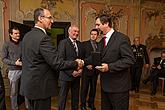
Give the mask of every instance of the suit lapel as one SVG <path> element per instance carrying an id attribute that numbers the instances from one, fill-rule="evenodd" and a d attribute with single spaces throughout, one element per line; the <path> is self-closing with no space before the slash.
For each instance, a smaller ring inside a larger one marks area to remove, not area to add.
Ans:
<path id="1" fill-rule="evenodd" d="M 89 39 L 87 44 L 89 45 L 86 47 L 90 48 L 91 51 L 93 51 L 93 48 L 90 40 Z"/>
<path id="2" fill-rule="evenodd" d="M 76 55 L 76 52 L 74 48 L 74 45 L 73 45 L 71 40 L 68 38 L 67 37 L 67 41 L 73 50 Z M 76 41 L 76 43 L 77 43 L 77 42 Z"/>
<path id="3" fill-rule="evenodd" d="M 81 54 L 81 46 L 80 41 L 79 43 L 76 39 L 76 43 L 78 48 L 78 56 L 82 55 Z"/>
<path id="4" fill-rule="evenodd" d="M 107 44 L 107 45 L 103 50 L 102 58 L 104 56 L 109 48 L 111 48 L 111 46 L 115 39 L 116 31 L 114 31 L 114 32 L 110 38 Z M 109 51 L 108 50 L 108 52 L 109 52 Z"/>

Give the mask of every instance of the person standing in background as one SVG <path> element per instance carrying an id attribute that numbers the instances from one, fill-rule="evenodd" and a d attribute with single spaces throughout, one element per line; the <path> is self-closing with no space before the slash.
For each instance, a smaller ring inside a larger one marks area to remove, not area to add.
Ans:
<path id="1" fill-rule="evenodd" d="M 64 69 L 70 70 L 72 71 L 81 69 L 83 66 L 83 61 L 79 59 L 69 60 L 71 61 L 65 61 L 59 57 L 58 53 L 57 48 L 54 47 L 51 41 L 51 37 L 47 35 L 46 30 L 47 29 L 51 29 L 51 24 L 52 26 L 53 20 L 52 15 L 48 9 L 40 8 L 38 8 L 34 10 L 34 19 L 35 25 L 33 29 L 24 36 L 22 43 L 22 64 L 23 62 L 21 80 L 20 91 L 21 95 L 25 96 L 28 100 L 28 104 L 29 110 L 51 110 L 51 97 L 56 95 L 56 94 L 58 90 L 57 79 L 58 81 L 57 73 L 58 75 L 57 71 Z"/>
<path id="2" fill-rule="evenodd" d="M 60 87 L 59 96 L 59 109 L 57 110 L 65 110 L 66 102 L 69 90 L 70 88 L 71 90 L 71 110 L 78 110 L 79 104 L 79 97 L 80 79 L 82 71 L 83 70 L 77 70 L 73 71 L 69 70 L 62 70 L 64 71 L 60 71 L 59 78 Z M 71 61 L 77 59 L 82 59 L 83 57 L 83 49 L 82 44 L 81 42 L 77 40 L 79 35 L 79 28 L 75 25 L 71 25 L 68 30 L 69 36 L 65 39 L 60 42 L 58 48 L 60 58 Z"/>
<path id="3" fill-rule="evenodd" d="M 81 96 L 80 94 L 81 100 L 81 106 L 80 104 L 81 110 L 87 110 L 86 107 L 86 103 L 87 95 L 89 94 L 88 100 L 87 103 L 88 101 L 88 106 L 90 109 L 91 110 L 96 110 L 95 106 L 94 105 L 95 96 L 96 92 L 96 88 L 98 75 L 98 71 L 96 70 L 94 65 L 86 65 L 88 66 L 84 67 L 82 75 L 81 84 Z M 89 58 L 87 57 L 91 56 L 91 52 L 95 52 L 97 51 L 98 43 L 96 41 L 99 35 L 99 33 L 98 29 L 92 29 L 90 32 L 90 40 L 86 41 L 83 42 L 84 53 L 85 58 Z"/>
<path id="4" fill-rule="evenodd" d="M 0 110 L 6 110 L 5 96 L 5 91 L 4 82 L 1 72 L 1 67 L 0 69 Z"/>
<path id="5" fill-rule="evenodd" d="M 103 32 L 104 38 L 100 41 L 99 46 L 98 48 L 101 54 L 101 62 L 102 62 L 101 66 L 96 67 L 100 72 L 100 76 L 101 94 L 101 110 L 128 110 L 129 108 L 129 99 L 130 79 L 130 73 L 129 69 L 131 65 L 133 65 L 135 61 L 133 53 L 131 49 L 131 46 L 129 37 L 113 29 L 112 24 L 112 17 L 103 14 L 96 17 L 96 23 L 95 21 L 96 28 Z"/>
<path id="6" fill-rule="evenodd" d="M 1 55 L 3 63 L 7 64 L 8 70 L 8 76 L 10 84 L 10 92 L 11 108 L 13 110 L 18 110 L 17 98 L 18 94 L 18 85 L 20 77 L 22 73 L 22 69 L 21 52 L 21 47 L 20 36 L 20 32 L 18 28 L 16 27 L 11 27 L 9 30 L 10 41 L 8 41 L 3 44 L 2 51 Z"/>
<path id="7" fill-rule="evenodd" d="M 131 47 L 134 54 L 134 56 L 136 60 L 135 64 L 133 66 L 132 64 L 131 71 L 131 80 L 132 84 L 131 85 L 131 89 L 132 91 L 135 90 L 135 92 L 139 92 L 140 83 L 141 79 L 142 71 L 144 63 L 147 65 L 145 65 L 147 69 L 149 66 L 149 59 L 148 54 L 146 48 L 146 46 L 141 44 L 140 43 L 140 39 L 139 37 L 135 37 L 133 42 L 135 43 L 131 46 Z"/>

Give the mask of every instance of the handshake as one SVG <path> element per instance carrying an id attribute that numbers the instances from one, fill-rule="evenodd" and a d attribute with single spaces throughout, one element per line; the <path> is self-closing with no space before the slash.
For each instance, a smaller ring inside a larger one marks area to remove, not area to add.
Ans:
<path id="1" fill-rule="evenodd" d="M 73 77 L 77 77 L 81 76 L 84 64 L 84 61 L 80 59 L 76 59 L 75 61 L 76 61 L 78 65 L 77 69 L 73 71 L 72 75 Z"/>
<path id="2" fill-rule="evenodd" d="M 77 70 L 82 69 L 84 65 L 84 61 L 80 59 L 76 59 L 75 61 L 77 62 L 78 66 Z"/>

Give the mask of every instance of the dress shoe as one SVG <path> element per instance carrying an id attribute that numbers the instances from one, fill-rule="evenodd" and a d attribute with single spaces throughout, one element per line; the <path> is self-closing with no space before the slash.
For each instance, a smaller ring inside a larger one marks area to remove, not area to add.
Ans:
<path id="1" fill-rule="evenodd" d="M 81 107 L 80 110 L 87 110 L 86 107 Z"/>
<path id="2" fill-rule="evenodd" d="M 130 91 L 134 91 L 135 89 L 136 88 L 131 88 Z"/>
<path id="3" fill-rule="evenodd" d="M 96 110 L 96 108 L 94 107 L 90 108 L 89 106 L 89 110 Z"/>
<path id="4" fill-rule="evenodd" d="M 139 88 L 136 88 L 135 91 L 135 93 L 139 93 Z"/>
<path id="5" fill-rule="evenodd" d="M 152 91 L 151 93 L 151 97 L 152 96 L 156 95 L 156 91 Z"/>
<path id="6" fill-rule="evenodd" d="M 144 84 L 146 85 L 148 81 L 149 80 L 144 80 L 143 83 Z"/>
<path id="7" fill-rule="evenodd" d="M 88 110 L 96 110 L 95 106 L 92 104 L 93 105 L 89 104 L 88 106 L 90 109 Z"/>

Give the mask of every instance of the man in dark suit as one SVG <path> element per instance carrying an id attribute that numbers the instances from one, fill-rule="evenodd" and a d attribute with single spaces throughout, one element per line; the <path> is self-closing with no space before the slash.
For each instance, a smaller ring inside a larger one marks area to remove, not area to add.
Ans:
<path id="1" fill-rule="evenodd" d="M 96 68 L 101 71 L 100 75 L 101 93 L 101 110 L 128 110 L 129 106 L 129 99 L 130 79 L 130 74 L 129 69 L 132 64 L 134 64 L 135 61 L 133 53 L 131 49 L 130 41 L 128 37 L 125 35 L 117 31 L 112 28 L 112 18 L 107 15 L 101 15 L 96 18 L 96 28 L 102 31 L 105 37 L 105 39 L 100 41 L 99 49 L 100 49 L 101 54 L 102 66 L 97 66 Z"/>
<path id="2" fill-rule="evenodd" d="M 53 22 L 53 19 L 51 15 L 49 10 L 41 8 L 37 8 L 34 12 L 34 17 L 35 27 L 29 32 L 24 36 L 22 44 L 22 64 L 23 62 L 21 80 L 20 91 L 21 95 L 25 96 L 28 100 L 29 110 L 51 110 L 51 96 L 52 96 L 56 95 L 57 87 L 57 80 L 58 80 L 57 76 L 57 72 L 53 70 L 70 69 L 70 71 L 74 71 L 77 67 L 78 66 L 82 68 L 83 65 L 80 60 L 73 61 L 73 60 L 68 61 L 64 61 L 64 60 L 59 58 L 57 50 L 52 44 L 51 41 L 51 37 L 47 35 L 45 29 L 50 29 Z"/>
<path id="3" fill-rule="evenodd" d="M 86 100 L 88 93 L 89 90 L 88 105 L 88 106 L 91 110 L 95 110 L 96 109 L 94 105 L 94 101 L 96 92 L 96 87 L 98 75 L 98 71 L 95 69 L 94 65 L 87 65 L 84 69 L 82 74 L 81 85 L 81 110 L 87 110 L 86 107 Z M 86 41 L 83 42 L 84 51 L 85 55 L 84 54 L 85 58 L 89 58 L 87 57 L 91 56 L 92 51 L 93 52 L 96 52 L 97 50 L 98 43 L 96 41 L 99 35 L 99 33 L 98 29 L 92 29 L 90 32 L 90 40 Z"/>
<path id="4" fill-rule="evenodd" d="M 95 96 L 96 92 L 96 87 L 98 75 L 98 71 L 95 69 L 94 65 L 87 65 L 84 69 L 82 74 L 81 83 L 81 110 L 87 110 L 86 107 L 86 99 L 89 92 L 88 102 L 88 106 L 91 110 L 95 110 L 96 109 L 94 105 Z M 92 29 L 90 32 L 90 40 L 86 41 L 83 42 L 84 53 L 84 57 L 87 58 L 92 55 L 91 54 L 92 52 L 96 52 L 97 51 L 98 43 L 96 41 L 98 37 L 99 33 L 98 29 Z"/>
<path id="5" fill-rule="evenodd" d="M 165 51 L 162 51 L 161 53 L 161 57 L 158 57 L 154 58 L 154 62 L 151 68 L 150 75 L 142 82 L 145 84 L 147 84 L 148 81 L 151 81 L 152 83 L 152 90 L 151 95 L 156 95 L 158 85 L 159 77 L 165 77 Z"/>
<path id="6" fill-rule="evenodd" d="M 71 110 L 78 110 L 79 100 L 79 94 L 80 82 L 80 78 L 82 71 L 81 69 L 77 71 L 64 70 L 60 71 L 59 78 L 60 85 L 59 98 L 59 110 L 65 110 L 65 107 L 68 93 L 70 88 L 71 88 Z M 73 25 L 71 26 L 70 26 L 68 30 L 69 36 L 69 37 L 63 40 L 59 43 L 58 49 L 60 58 L 71 61 L 80 58 L 82 59 L 83 57 L 83 50 L 81 42 L 80 43 L 77 39 L 79 34 L 79 28 L 77 26 Z"/>
<path id="7" fill-rule="evenodd" d="M 136 93 L 139 92 L 140 82 L 141 80 L 142 70 L 145 63 L 145 67 L 148 68 L 149 66 L 149 59 L 148 54 L 146 48 L 146 46 L 142 44 L 140 44 L 140 39 L 139 37 L 135 37 L 134 39 L 134 43 L 131 47 L 134 54 L 134 56 L 136 60 L 135 64 L 133 66 L 132 64 L 131 71 L 131 90 L 135 90 Z"/>
<path id="8" fill-rule="evenodd" d="M 0 69 L 0 110 L 6 110 L 5 96 L 5 91 L 4 82 L 1 72 L 1 67 Z"/>

